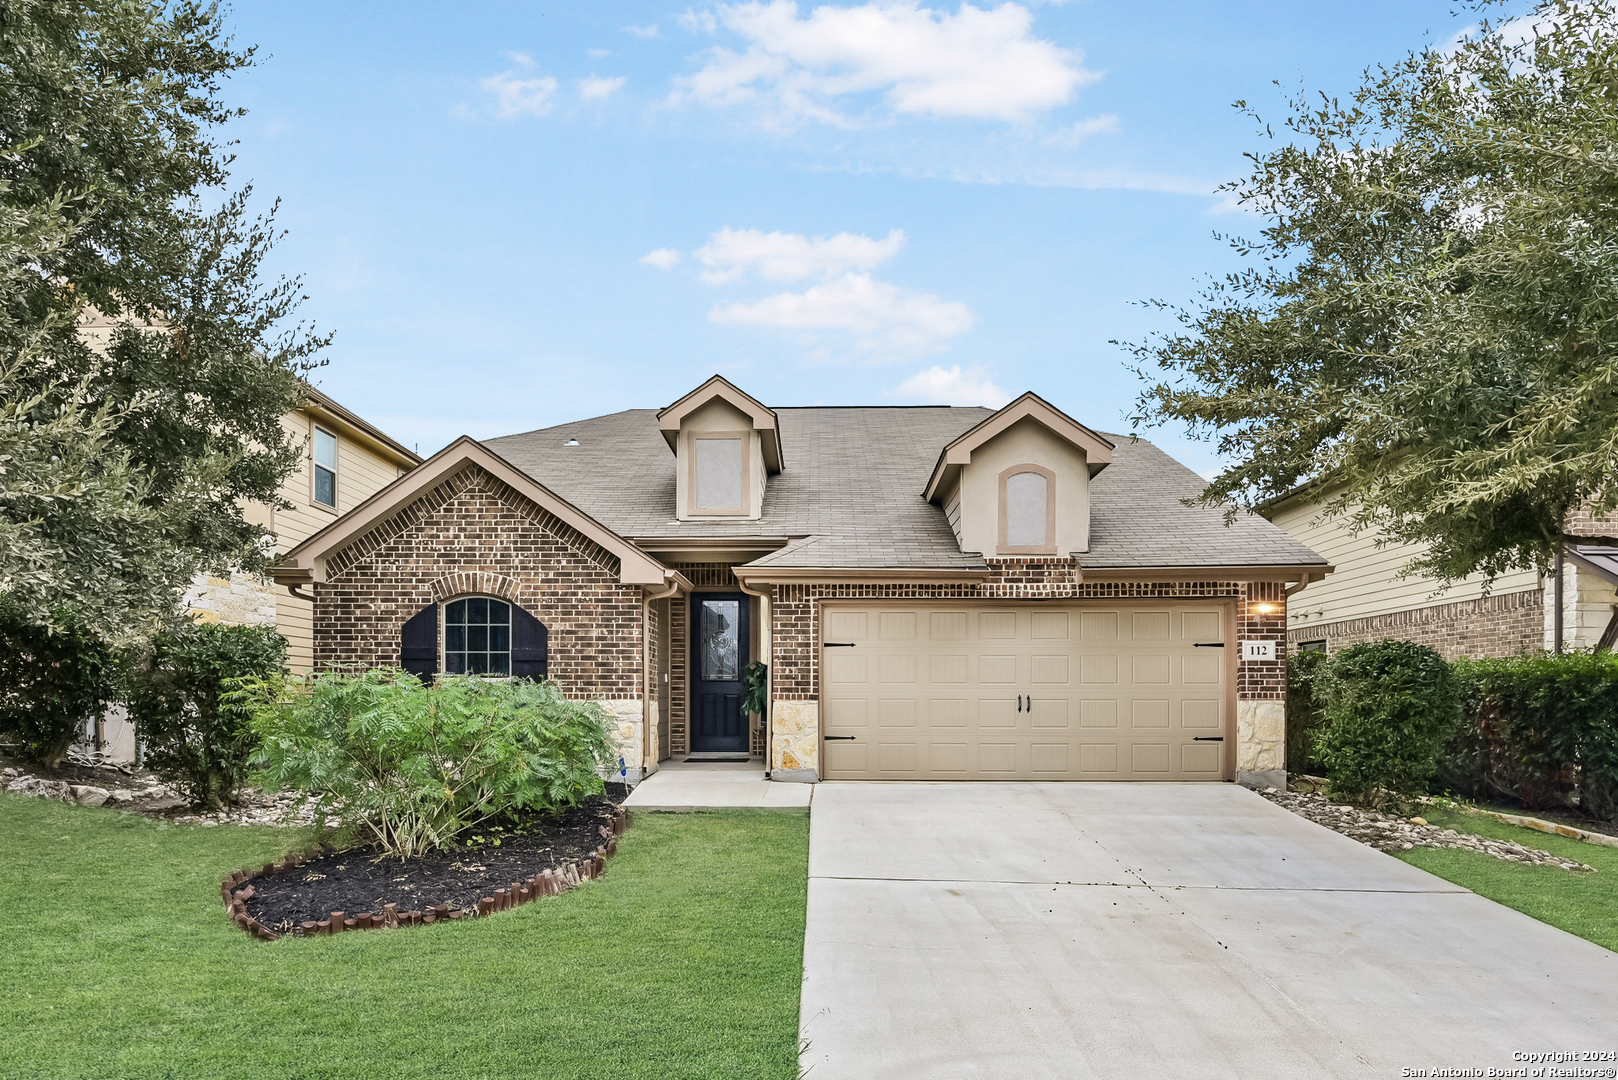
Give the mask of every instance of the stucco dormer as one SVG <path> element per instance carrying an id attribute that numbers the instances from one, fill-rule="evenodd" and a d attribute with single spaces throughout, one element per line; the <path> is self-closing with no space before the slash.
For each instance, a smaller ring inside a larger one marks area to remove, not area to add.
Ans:
<path id="1" fill-rule="evenodd" d="M 1064 556 L 1087 553 L 1090 545 L 1089 480 L 1110 463 L 1114 445 L 1030 391 L 944 447 L 923 496 L 944 510 L 963 551 L 980 553 L 986 557 L 1039 555 Z"/>
<path id="2" fill-rule="evenodd" d="M 701 386 L 658 413 L 661 432 L 676 455 L 676 507 L 679 520 L 697 520 L 717 518 L 759 519 L 769 475 L 781 472 L 783 463 L 776 413 L 716 374 Z"/>

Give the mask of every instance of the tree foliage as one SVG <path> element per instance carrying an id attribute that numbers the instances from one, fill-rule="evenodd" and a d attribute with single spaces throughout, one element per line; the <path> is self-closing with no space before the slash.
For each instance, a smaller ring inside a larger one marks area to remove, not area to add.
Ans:
<path id="1" fill-rule="evenodd" d="M 288 643 L 273 627 L 183 623 L 156 635 L 148 647 L 138 650 L 128 661 L 126 701 L 149 768 L 180 790 L 194 805 L 214 808 L 236 801 L 237 791 L 247 776 L 249 760 L 259 744 L 248 711 L 229 695 L 243 680 L 270 678 L 284 671 Z"/>
<path id="2" fill-rule="evenodd" d="M 97 636 L 78 628 L 49 631 L 0 612 L 0 745 L 19 758 L 51 769 L 59 765 L 74 742 L 84 734 L 87 720 L 98 714 L 117 692 L 117 670 L 112 650 Z"/>
<path id="3" fill-rule="evenodd" d="M 1182 329 L 1131 347 L 1149 386 L 1138 402 L 1136 422 L 1182 421 L 1233 462 L 1202 495 L 1210 503 L 1251 506 L 1305 484 L 1317 485 L 1329 513 L 1348 514 L 1356 527 L 1376 526 L 1392 539 L 1428 545 L 1410 569 L 1447 579 L 1546 565 L 1560 545 L 1569 510 L 1618 508 L 1618 226 L 1618 11 L 1613 0 L 1542 0 L 1506 23 L 1485 23 L 1453 48 L 1430 48 L 1369 72 L 1349 100 L 1295 98 L 1276 146 L 1250 156 L 1252 173 L 1229 187 L 1242 206 L 1266 219 L 1258 239 L 1231 241 L 1251 266 L 1212 283 L 1194 308 L 1177 310 Z"/>
<path id="4" fill-rule="evenodd" d="M 227 192 L 229 155 L 218 128 L 239 113 L 219 100 L 223 79 L 252 62 L 252 50 L 234 48 L 217 7 L 186 0 L 157 3 L 15 1 L 0 7 L 0 605 L 42 626 L 74 626 L 115 638 L 151 632 L 197 571 L 260 568 L 268 555 L 262 529 L 242 517 L 243 500 L 271 502 L 301 455 L 280 422 L 304 392 L 301 377 L 324 341 L 290 321 L 301 298 L 297 281 L 265 281 L 260 270 L 276 235 L 271 219 L 250 216 L 247 191 Z"/>

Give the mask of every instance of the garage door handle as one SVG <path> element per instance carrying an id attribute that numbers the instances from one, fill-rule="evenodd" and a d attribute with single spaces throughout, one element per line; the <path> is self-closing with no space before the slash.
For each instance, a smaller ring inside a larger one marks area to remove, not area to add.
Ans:
<path id="1" fill-rule="evenodd" d="M 1213 741 L 1220 742 L 1224 741 L 1222 736 L 1218 737 L 1194 737 L 1193 741 Z"/>
<path id="2" fill-rule="evenodd" d="M 854 736 L 832 736 L 828 735 L 823 737 L 825 741 L 853 741 L 857 738 Z"/>
<path id="3" fill-rule="evenodd" d="M 825 642 L 822 646 L 826 648 L 841 647 L 856 647 L 857 643 L 847 642 Z"/>
<path id="4" fill-rule="evenodd" d="M 1225 642 L 1213 642 L 1211 643 L 1194 643 L 1193 647 L 1208 647 L 1221 648 L 1225 647 Z"/>
<path id="5" fill-rule="evenodd" d="M 1017 710 L 1020 714 L 1023 710 L 1023 700 L 1022 695 L 1018 694 L 1017 697 Z"/>

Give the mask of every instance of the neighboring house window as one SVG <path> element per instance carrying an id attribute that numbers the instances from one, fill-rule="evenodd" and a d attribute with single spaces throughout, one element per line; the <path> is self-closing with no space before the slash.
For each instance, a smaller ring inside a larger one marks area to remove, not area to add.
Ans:
<path id="1" fill-rule="evenodd" d="M 1036 465 L 1018 465 L 1003 471 L 1000 476 L 999 508 L 1000 512 L 999 551 L 1006 554 L 1055 554 L 1055 537 L 1054 472 Z"/>
<path id="2" fill-rule="evenodd" d="M 316 426 L 313 436 L 313 459 L 314 463 L 313 496 L 315 502 L 334 509 L 337 505 L 337 441 L 336 436 Z"/>
<path id="3" fill-rule="evenodd" d="M 1324 639 L 1314 641 L 1301 642 L 1298 647 L 1300 652 L 1326 653 L 1327 649 L 1327 643 Z"/>
<path id="4" fill-rule="evenodd" d="M 693 482 L 692 507 L 695 512 L 710 514 L 740 514 L 746 512 L 746 464 L 744 456 L 745 440 L 739 435 L 708 436 L 694 435 L 692 443 L 693 457 L 691 478 Z"/>
<path id="5" fill-rule="evenodd" d="M 445 605 L 445 636 L 444 657 L 446 673 L 505 675 L 510 674 L 511 646 L 511 607 L 503 601 L 485 597 L 474 597 L 454 601 Z"/>

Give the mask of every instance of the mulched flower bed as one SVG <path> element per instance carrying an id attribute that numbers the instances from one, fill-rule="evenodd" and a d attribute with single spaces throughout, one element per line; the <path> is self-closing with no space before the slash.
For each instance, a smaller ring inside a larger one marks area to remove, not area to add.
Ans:
<path id="1" fill-rule="evenodd" d="M 627 786 L 610 783 L 605 794 L 590 799 L 554 818 L 499 819 L 470 830 L 461 848 L 403 860 L 371 847 L 312 854 L 291 866 L 226 878 L 225 896 L 243 898 L 246 917 L 274 935 L 332 932 L 323 924 L 336 912 L 344 912 L 348 929 L 410 924 L 450 917 L 469 917 L 512 906 L 549 891 L 558 891 L 600 871 L 590 866 L 612 840 Z"/>

